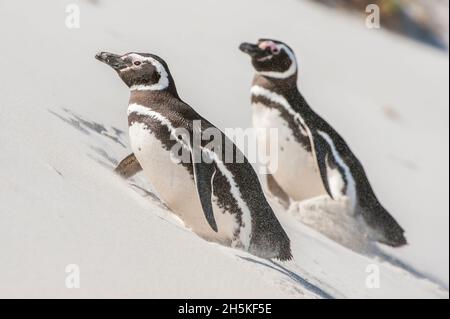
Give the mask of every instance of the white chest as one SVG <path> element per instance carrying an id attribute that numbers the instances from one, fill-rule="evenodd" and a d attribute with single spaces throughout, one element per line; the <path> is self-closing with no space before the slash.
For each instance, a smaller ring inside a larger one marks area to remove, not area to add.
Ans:
<path id="1" fill-rule="evenodd" d="M 149 178 L 155 189 L 159 194 L 168 204 L 174 200 L 177 193 L 184 192 L 192 192 L 195 188 L 194 183 L 188 171 L 181 165 L 177 164 L 171 154 L 171 150 L 166 147 L 145 124 L 137 122 L 129 127 L 130 142 L 133 152 L 140 163 L 147 177 Z M 181 190 L 177 188 L 182 186 Z"/>
<path id="2" fill-rule="evenodd" d="M 229 245 L 233 237 L 233 232 L 236 226 L 236 217 L 221 211 L 213 200 L 213 205 L 215 214 L 215 218 L 219 228 L 219 232 L 215 233 L 208 224 L 202 210 L 197 191 L 193 178 L 187 169 L 177 162 L 175 157 L 171 155 L 173 149 L 168 149 L 164 145 L 146 125 L 138 122 L 129 127 L 130 142 L 133 152 L 141 165 L 146 176 L 149 180 L 160 199 L 177 215 L 184 221 L 186 225 L 203 238 Z"/>
<path id="3" fill-rule="evenodd" d="M 288 195 L 295 200 L 301 200 L 324 194 L 325 192 L 319 173 L 317 164 L 311 152 L 308 152 L 304 146 L 297 141 L 288 123 L 282 116 L 279 109 L 269 108 L 260 103 L 253 104 L 253 126 L 260 129 L 257 132 L 258 147 L 267 150 L 266 153 L 269 158 L 271 168 L 277 168 L 270 171 L 277 182 Z M 277 134 L 270 134 L 269 129 L 277 129 Z"/>

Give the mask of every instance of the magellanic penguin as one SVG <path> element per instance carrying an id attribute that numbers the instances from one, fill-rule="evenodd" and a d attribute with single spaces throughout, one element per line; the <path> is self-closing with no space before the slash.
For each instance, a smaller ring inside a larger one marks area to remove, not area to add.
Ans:
<path id="1" fill-rule="evenodd" d="M 288 260 L 292 258 L 289 239 L 273 212 L 266 199 L 256 174 L 250 164 L 231 141 L 217 128 L 198 114 L 194 109 L 180 99 L 172 76 L 166 63 L 157 55 L 140 53 L 129 53 L 122 55 L 101 52 L 96 55 L 97 59 L 111 66 L 130 89 L 131 93 L 128 108 L 129 137 L 133 154 L 127 157 L 116 170 L 127 178 L 142 169 L 162 201 L 197 234 L 207 240 L 242 249 L 262 258 L 275 258 L 281 260 Z M 241 163 L 225 160 L 226 145 L 231 146 L 231 153 L 242 155 L 245 160 Z M 213 137 L 222 141 L 219 147 L 211 148 L 207 146 Z M 200 136 L 198 144 L 194 142 L 195 136 Z"/>
<path id="2" fill-rule="evenodd" d="M 299 201 L 327 193 L 333 200 L 347 200 L 355 217 L 361 216 L 370 231 L 367 232 L 371 239 L 395 247 L 407 244 L 403 229 L 379 202 L 369 182 L 362 165 L 341 136 L 322 118 L 312 110 L 297 88 L 298 65 L 294 52 L 288 45 L 275 40 L 263 39 L 256 44 L 242 43 L 239 50 L 250 55 L 256 73 L 251 91 L 253 110 L 253 123 L 255 127 L 274 127 L 279 129 L 277 141 L 268 141 L 266 135 L 258 135 L 259 143 L 275 143 L 279 144 L 278 161 L 278 169 L 268 175 L 267 183 L 270 192 L 280 197 L 284 201 L 291 199 Z"/>

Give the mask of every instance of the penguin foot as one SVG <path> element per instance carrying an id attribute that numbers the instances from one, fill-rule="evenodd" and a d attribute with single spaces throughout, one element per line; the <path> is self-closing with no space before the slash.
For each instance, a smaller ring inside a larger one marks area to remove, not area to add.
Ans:
<path id="1" fill-rule="evenodd" d="M 133 153 L 129 155 L 124 159 L 123 159 L 115 169 L 114 172 L 116 173 L 125 179 L 128 179 L 132 177 L 141 171 L 142 171 L 142 168 L 140 164 Z"/>

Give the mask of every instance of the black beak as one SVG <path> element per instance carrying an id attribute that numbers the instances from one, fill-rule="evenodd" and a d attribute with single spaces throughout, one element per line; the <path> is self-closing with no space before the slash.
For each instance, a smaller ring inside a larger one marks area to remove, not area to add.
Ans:
<path id="1" fill-rule="evenodd" d="M 249 43 L 242 43 L 239 48 L 241 51 L 251 56 L 252 57 L 254 57 L 263 52 L 257 45 Z"/>
<path id="2" fill-rule="evenodd" d="M 106 64 L 107 64 L 116 70 L 119 70 L 124 68 L 127 67 L 126 63 L 122 60 L 120 55 L 117 55 L 112 53 L 104 52 L 100 52 L 95 55 L 95 58 L 100 61 Z"/>

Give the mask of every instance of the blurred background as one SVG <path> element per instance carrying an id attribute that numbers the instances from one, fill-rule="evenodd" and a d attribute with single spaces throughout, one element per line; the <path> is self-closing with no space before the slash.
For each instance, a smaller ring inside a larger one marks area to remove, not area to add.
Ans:
<path id="1" fill-rule="evenodd" d="M 448 50 L 449 26 L 449 2 L 445 0 L 346 0 L 311 0 L 341 11 L 345 10 L 357 14 L 363 13 L 370 4 L 375 4 L 379 6 L 381 15 L 380 16 L 381 23 L 383 27 L 389 30 L 431 45 L 444 50 Z"/>

